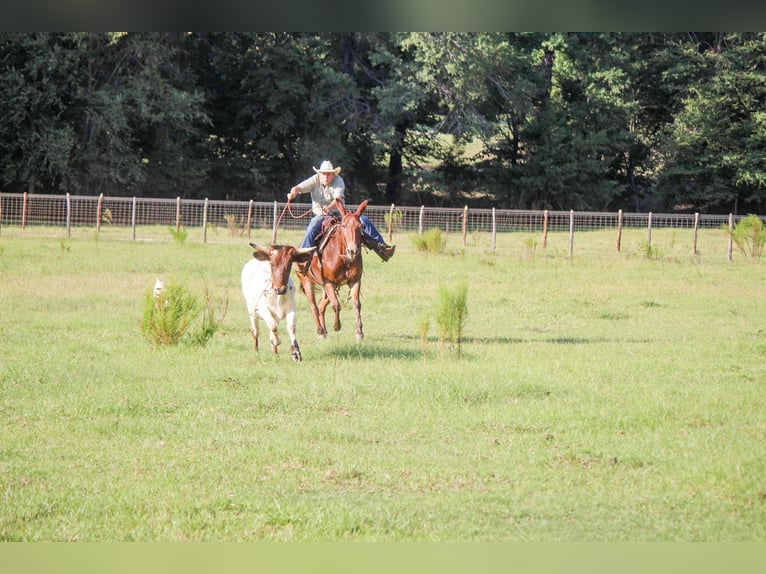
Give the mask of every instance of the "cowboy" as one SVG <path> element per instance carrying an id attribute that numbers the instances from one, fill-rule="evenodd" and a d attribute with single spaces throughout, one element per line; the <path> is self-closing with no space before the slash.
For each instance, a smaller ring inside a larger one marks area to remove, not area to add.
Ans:
<path id="1" fill-rule="evenodd" d="M 316 174 L 292 187 L 288 195 L 288 201 L 295 199 L 299 194 L 310 193 L 312 201 L 312 210 L 314 214 L 307 227 L 305 236 L 300 248 L 309 248 L 315 246 L 325 215 L 336 212 L 338 203 L 345 208 L 344 194 L 345 184 L 340 175 L 341 167 L 334 167 L 328 159 L 321 163 L 320 168 L 313 167 Z M 389 246 L 367 216 L 363 214 L 360 218 L 364 245 L 375 252 L 385 263 L 394 255 L 395 246 Z"/>

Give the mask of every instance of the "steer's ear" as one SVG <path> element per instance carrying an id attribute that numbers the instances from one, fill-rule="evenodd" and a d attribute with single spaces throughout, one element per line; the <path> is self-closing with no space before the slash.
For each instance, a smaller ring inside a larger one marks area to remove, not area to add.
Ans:
<path id="1" fill-rule="evenodd" d="M 251 242 L 249 244 L 254 250 L 253 257 L 261 261 L 267 261 L 270 259 L 270 255 L 268 249 L 261 247 L 255 243 Z"/>

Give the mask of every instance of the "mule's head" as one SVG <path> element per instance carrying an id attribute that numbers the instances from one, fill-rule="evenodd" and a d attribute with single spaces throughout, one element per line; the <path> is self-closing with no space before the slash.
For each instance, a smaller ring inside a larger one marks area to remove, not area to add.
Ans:
<path id="1" fill-rule="evenodd" d="M 254 249 L 253 257 L 261 261 L 269 261 L 271 268 L 271 272 L 272 288 L 277 295 L 282 295 L 286 294 L 292 264 L 293 262 L 302 263 L 308 261 L 316 248 L 298 248 L 288 245 L 271 245 L 267 247 L 263 247 L 253 243 L 249 244 Z"/>
<path id="2" fill-rule="evenodd" d="M 346 248 L 345 257 L 350 260 L 355 260 L 361 255 L 362 225 L 360 219 L 362 213 L 368 204 L 368 200 L 364 200 L 354 212 L 341 209 L 342 218 L 340 226 Z"/>

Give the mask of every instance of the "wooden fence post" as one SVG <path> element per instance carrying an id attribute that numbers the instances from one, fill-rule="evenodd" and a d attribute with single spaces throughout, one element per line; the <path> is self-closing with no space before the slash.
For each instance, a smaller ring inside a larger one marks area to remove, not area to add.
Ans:
<path id="1" fill-rule="evenodd" d="M 66 192 L 66 232 L 67 238 L 71 237 L 71 200 L 70 193 Z"/>
<path id="2" fill-rule="evenodd" d="M 648 224 L 647 239 L 647 243 L 650 247 L 651 246 L 652 240 L 652 214 L 651 210 L 648 214 Z"/>
<path id="3" fill-rule="evenodd" d="M 22 202 L 22 220 L 21 227 L 23 231 L 26 226 L 28 196 L 28 192 L 24 192 Z"/>
<path id="4" fill-rule="evenodd" d="M 248 238 L 252 237 L 251 236 L 252 214 L 254 202 L 255 201 L 251 199 L 249 202 L 248 208 L 247 221 L 246 223 L 247 231 Z"/>
<path id="5" fill-rule="evenodd" d="M 103 203 L 103 193 L 101 193 L 98 200 L 97 204 L 96 215 L 96 231 L 100 233 L 101 221 L 101 214 Z"/>
<path id="6" fill-rule="evenodd" d="M 620 254 L 621 248 L 622 229 L 623 219 L 623 212 L 621 208 L 618 212 L 617 229 L 616 251 Z"/>
<path id="7" fill-rule="evenodd" d="M 732 263 L 733 257 L 733 215 L 731 212 L 728 219 L 729 237 L 727 253 L 728 261 Z"/>
<path id="8" fill-rule="evenodd" d="M 181 200 L 180 196 L 177 196 L 176 203 L 176 224 L 175 228 L 177 234 L 180 230 L 181 212 Z"/>
<path id="9" fill-rule="evenodd" d="M 0 233 L 2 230 L 2 192 L 0 192 Z"/>
<path id="10" fill-rule="evenodd" d="M 496 249 L 496 238 L 497 234 L 496 227 L 496 209 L 494 206 L 492 209 L 492 251 L 494 253 Z"/>
<path id="11" fill-rule="evenodd" d="M 549 212 L 547 208 L 543 215 L 543 245 L 542 243 L 543 248 L 547 248 L 548 223 L 549 221 Z"/>
<path id="12" fill-rule="evenodd" d="M 574 228 L 574 211 L 570 209 L 570 214 L 569 237 L 569 257 L 572 258 L 573 254 L 573 250 Z"/>
<path id="13" fill-rule="evenodd" d="M 207 231 L 208 209 L 208 198 L 206 197 L 204 201 L 203 210 L 203 243 L 207 244 Z"/>
<path id="14" fill-rule="evenodd" d="M 389 215 L 388 230 L 388 244 L 392 243 L 392 235 L 393 231 L 394 219 L 395 204 L 393 202 L 390 207 Z"/>
<path id="15" fill-rule="evenodd" d="M 278 205 L 276 199 L 273 203 L 273 217 L 272 234 L 272 238 L 271 243 L 272 245 L 276 244 L 277 231 L 278 217 Z"/>
<path id="16" fill-rule="evenodd" d="M 421 235 L 423 234 L 423 223 L 424 211 L 424 207 L 425 206 L 421 205 L 419 215 L 418 233 Z"/>
<path id="17" fill-rule="evenodd" d="M 464 208 L 462 226 L 462 245 L 464 249 L 466 245 L 467 226 L 468 212 L 468 208 L 467 204 Z"/>
<path id="18" fill-rule="evenodd" d="M 695 213 L 694 216 L 693 239 L 693 254 L 697 256 L 698 250 L 698 235 L 699 217 L 699 213 Z"/>
<path id="19" fill-rule="evenodd" d="M 133 196 L 132 203 L 132 214 L 131 219 L 132 235 L 132 239 L 135 240 L 136 238 L 136 220 L 137 200 L 135 196 Z"/>

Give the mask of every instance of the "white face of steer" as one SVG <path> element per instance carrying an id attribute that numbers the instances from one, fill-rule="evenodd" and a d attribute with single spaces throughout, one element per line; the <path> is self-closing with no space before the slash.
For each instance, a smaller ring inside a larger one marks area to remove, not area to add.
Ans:
<path id="1" fill-rule="evenodd" d="M 302 249 L 287 245 L 271 245 L 267 247 L 263 247 L 259 246 L 254 243 L 249 243 L 254 249 L 253 257 L 262 261 L 269 261 L 271 268 L 272 288 L 277 295 L 281 295 L 286 294 L 292 264 L 293 262 L 302 263 L 309 260 L 312 255 L 315 248 Z"/>

